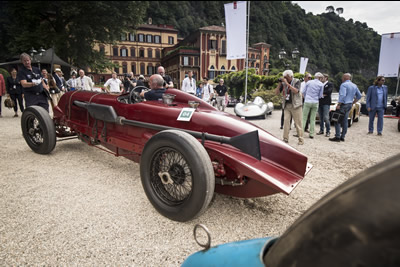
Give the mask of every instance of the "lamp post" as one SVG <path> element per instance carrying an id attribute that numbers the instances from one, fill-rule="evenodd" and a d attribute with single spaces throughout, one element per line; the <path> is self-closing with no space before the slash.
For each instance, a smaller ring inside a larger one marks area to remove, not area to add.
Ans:
<path id="1" fill-rule="evenodd" d="M 301 52 L 297 49 L 299 48 L 294 48 L 294 49 L 291 53 L 292 61 L 291 59 L 286 60 L 286 55 L 287 55 L 286 51 L 282 48 L 278 55 L 279 59 L 282 60 L 282 61 L 285 66 L 285 68 L 288 68 L 292 62 L 293 59 L 294 62 L 297 59 L 300 53 Z"/>
<path id="2" fill-rule="evenodd" d="M 44 47 L 40 47 L 39 51 L 37 51 L 32 47 L 30 51 L 29 52 L 33 60 L 36 60 L 38 64 L 39 69 L 41 68 L 40 63 L 40 59 L 45 51 L 43 48 Z M 35 57 L 38 55 L 39 55 L 39 57 Z"/>

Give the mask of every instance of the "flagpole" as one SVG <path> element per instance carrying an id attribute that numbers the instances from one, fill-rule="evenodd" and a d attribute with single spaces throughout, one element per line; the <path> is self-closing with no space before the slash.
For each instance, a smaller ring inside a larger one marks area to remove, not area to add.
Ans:
<path id="1" fill-rule="evenodd" d="M 400 71 L 398 71 L 397 84 L 396 89 L 395 96 L 397 99 L 397 96 L 399 85 Z M 399 67 L 397 68 L 400 68 L 400 64 Z"/>
<path id="2" fill-rule="evenodd" d="M 249 36 L 249 24 L 250 6 L 250 1 L 248 1 L 247 18 L 246 37 L 247 37 L 246 42 L 246 70 L 245 87 L 245 105 L 247 102 L 247 93 L 248 75 L 248 54 Z"/>

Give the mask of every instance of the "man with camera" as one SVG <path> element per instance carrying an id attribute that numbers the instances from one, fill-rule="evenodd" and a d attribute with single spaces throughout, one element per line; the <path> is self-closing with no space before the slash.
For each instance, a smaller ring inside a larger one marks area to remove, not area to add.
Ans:
<path id="1" fill-rule="evenodd" d="M 134 77 L 133 72 L 128 73 L 130 74 L 125 74 L 123 84 L 125 94 L 126 93 L 130 92 L 135 86 L 136 88 L 136 83 L 137 83 L 136 79 Z"/>
<path id="2" fill-rule="evenodd" d="M 276 95 L 282 94 L 282 108 L 284 111 L 284 126 L 283 141 L 288 143 L 289 139 L 290 121 L 293 116 L 298 137 L 298 144 L 303 146 L 304 142 L 303 140 L 302 119 L 302 96 L 300 90 L 301 83 L 299 79 L 294 78 L 293 71 L 291 70 L 285 70 L 283 73 L 283 77 L 279 78 L 277 86 L 275 90 Z"/>

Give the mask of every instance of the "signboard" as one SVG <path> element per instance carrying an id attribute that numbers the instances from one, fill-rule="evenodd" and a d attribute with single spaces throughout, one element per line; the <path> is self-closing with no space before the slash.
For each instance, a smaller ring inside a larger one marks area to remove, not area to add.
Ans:
<path id="1" fill-rule="evenodd" d="M 177 119 L 179 121 L 190 121 L 192 116 L 195 111 L 195 109 L 193 108 L 183 108 L 180 113 Z"/>
<path id="2" fill-rule="evenodd" d="M 247 6 L 245 1 L 238 1 L 240 2 L 235 2 L 224 5 L 225 11 L 226 32 L 227 44 L 227 59 L 229 60 L 246 58 L 246 16 Z"/>
<path id="3" fill-rule="evenodd" d="M 378 75 L 376 76 L 393 77 L 398 77 L 398 74 L 400 62 L 400 33 L 391 33 L 387 34 L 383 34 L 382 36 L 380 54 L 379 60 Z"/>

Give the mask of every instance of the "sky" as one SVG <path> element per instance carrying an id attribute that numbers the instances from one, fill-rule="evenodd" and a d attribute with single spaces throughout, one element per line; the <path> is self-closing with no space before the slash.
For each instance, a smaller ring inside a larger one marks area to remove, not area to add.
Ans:
<path id="1" fill-rule="evenodd" d="M 368 26 L 376 31 L 381 35 L 387 33 L 395 33 L 400 32 L 400 1 L 292 1 L 292 3 L 296 3 L 307 12 L 311 12 L 315 15 L 325 13 L 327 6 L 333 6 L 335 9 L 341 7 L 345 10 L 340 16 L 348 20 L 351 18 L 355 21 L 365 22 Z"/>

